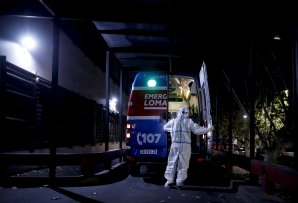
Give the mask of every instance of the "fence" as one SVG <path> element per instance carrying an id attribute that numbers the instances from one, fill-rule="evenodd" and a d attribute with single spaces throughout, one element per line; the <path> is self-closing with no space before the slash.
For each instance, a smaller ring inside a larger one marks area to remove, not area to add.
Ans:
<path id="1" fill-rule="evenodd" d="M 53 160 L 50 154 L 30 153 L 0 153 L 0 157 L 1 161 L 0 166 L 0 180 L 1 186 L 10 187 L 14 186 L 23 187 L 35 187 L 48 184 L 52 186 L 74 186 L 108 184 L 113 183 L 114 179 L 120 176 L 126 177 L 128 174 L 128 166 L 126 160 L 126 153 L 124 149 L 117 149 L 103 152 L 79 154 L 75 153 L 67 154 L 67 153 L 55 155 L 54 164 L 55 166 L 66 165 L 81 165 L 81 175 L 53 177 L 47 175 L 38 177 L 28 176 L 18 176 L 14 177 L 6 174 L 6 166 L 35 165 L 41 165 L 48 166 Z M 104 170 L 96 174 L 95 165 L 101 163 L 104 165 Z M 116 165 L 112 166 L 112 161 L 120 158 L 124 161 Z"/>
<path id="2" fill-rule="evenodd" d="M 57 104 L 58 114 L 55 118 L 52 117 L 53 107 L 51 82 L 12 64 L 6 61 L 5 56 L 0 56 L 0 86 L 1 90 L 0 94 L 1 98 L 0 104 L 1 128 L 1 152 L 21 150 L 28 150 L 32 151 L 38 148 L 48 148 L 50 142 L 53 125 L 53 119 L 55 119 L 58 127 L 58 139 L 56 142 L 57 146 L 66 146 L 70 147 L 78 145 L 93 145 L 104 142 L 104 137 L 105 109 L 102 104 L 98 104 L 94 101 L 59 86 L 58 89 Z M 119 116 L 117 112 L 109 111 L 109 142 L 117 142 L 120 140 L 119 133 Z M 122 133 L 123 141 L 125 133 Z M 124 123 L 125 125 L 125 116 L 123 116 Z"/>
<path id="3" fill-rule="evenodd" d="M 293 203 L 295 198 L 296 202 L 297 202 L 298 196 L 298 172 L 292 168 L 285 166 L 272 163 L 253 159 L 250 164 L 251 164 L 251 170 L 250 170 L 254 177 L 255 183 L 260 177 L 260 180 L 261 188 L 264 193 L 274 195 L 276 191 L 275 189 L 275 185 L 276 183 L 292 191 L 292 193 Z"/>

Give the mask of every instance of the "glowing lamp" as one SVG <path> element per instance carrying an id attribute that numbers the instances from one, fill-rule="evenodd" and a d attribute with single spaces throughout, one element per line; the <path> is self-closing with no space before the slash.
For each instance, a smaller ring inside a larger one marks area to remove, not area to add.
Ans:
<path id="1" fill-rule="evenodd" d="M 148 87 L 155 87 L 156 85 L 156 81 L 151 79 L 150 81 L 149 79 L 147 83 Z"/>

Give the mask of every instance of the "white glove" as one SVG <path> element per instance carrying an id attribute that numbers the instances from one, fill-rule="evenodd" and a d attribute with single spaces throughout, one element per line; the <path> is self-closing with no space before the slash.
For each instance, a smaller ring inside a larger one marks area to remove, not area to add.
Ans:
<path id="1" fill-rule="evenodd" d="M 209 127 L 209 130 L 212 131 L 214 130 L 214 126 L 213 125 Z"/>

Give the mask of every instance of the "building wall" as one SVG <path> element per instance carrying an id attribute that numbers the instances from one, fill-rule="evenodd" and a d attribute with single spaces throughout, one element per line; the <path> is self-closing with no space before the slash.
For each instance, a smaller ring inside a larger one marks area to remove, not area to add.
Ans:
<path id="1" fill-rule="evenodd" d="M 8 61 L 22 68 L 48 80 L 51 81 L 52 65 L 53 26 L 53 22 L 49 19 L 27 18 L 8 16 L 0 16 L 0 55 L 5 55 L 7 60 Z M 103 73 L 99 67 L 95 66 L 89 58 L 85 57 L 83 52 L 76 46 L 72 42 L 64 33 L 60 31 L 59 52 L 59 85 L 89 99 L 95 100 L 98 103 L 105 104 L 105 83 L 105 73 Z M 120 110 L 119 102 L 120 96 L 119 86 L 111 78 L 110 83 L 110 100 L 116 98 L 117 102 L 115 112 Z M 31 36 L 36 42 L 35 49 L 27 50 L 21 46 L 21 41 L 24 36 Z M 123 106 L 122 111 L 123 115 L 126 115 L 127 105 L 129 96 L 123 92 Z"/>

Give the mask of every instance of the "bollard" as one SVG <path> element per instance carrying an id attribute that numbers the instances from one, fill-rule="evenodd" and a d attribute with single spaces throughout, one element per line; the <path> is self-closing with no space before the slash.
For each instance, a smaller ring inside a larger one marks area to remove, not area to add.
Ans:
<path id="1" fill-rule="evenodd" d="M 95 172 L 95 164 L 93 163 L 92 162 L 89 157 L 85 156 L 83 156 L 81 160 L 81 174 L 87 177 L 89 177 L 94 176 Z"/>

